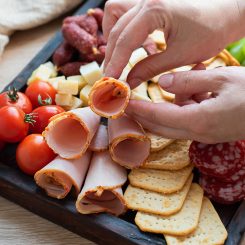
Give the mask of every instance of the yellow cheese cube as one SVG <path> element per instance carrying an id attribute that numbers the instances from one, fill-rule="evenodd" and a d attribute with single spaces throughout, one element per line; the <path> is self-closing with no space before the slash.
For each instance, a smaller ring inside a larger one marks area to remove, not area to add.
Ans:
<path id="1" fill-rule="evenodd" d="M 131 91 L 131 94 L 130 99 L 137 100 L 142 100 L 151 102 L 151 99 L 147 96 L 140 94 L 134 91 Z"/>
<path id="2" fill-rule="evenodd" d="M 60 80 L 58 83 L 58 93 L 67 94 L 77 95 L 78 93 L 78 81 L 76 80 Z"/>
<path id="3" fill-rule="evenodd" d="M 89 94 L 92 88 L 92 86 L 88 84 L 88 85 L 85 86 L 80 92 L 80 98 L 83 102 L 83 105 L 86 106 L 88 105 L 88 100 Z"/>
<path id="4" fill-rule="evenodd" d="M 71 76 L 67 77 L 67 81 L 71 80 L 72 81 L 77 81 L 78 83 L 78 90 L 80 91 L 87 83 L 84 78 L 80 75 L 73 75 L 75 76 Z"/>
<path id="5" fill-rule="evenodd" d="M 72 95 L 70 94 L 58 94 L 60 93 L 56 94 L 55 99 L 56 105 L 65 106 L 71 106 L 72 104 Z"/>
<path id="6" fill-rule="evenodd" d="M 52 85 L 57 91 L 58 89 L 58 82 L 61 80 L 65 80 L 65 76 L 58 76 L 60 77 L 50 78 L 48 79 L 48 83 Z"/>
<path id="7" fill-rule="evenodd" d="M 132 90 L 135 91 L 137 93 L 143 95 L 141 96 L 146 96 L 147 97 L 148 96 L 147 92 L 148 86 L 148 82 L 142 82 L 141 84 L 134 89 Z"/>
<path id="8" fill-rule="evenodd" d="M 89 63 L 80 67 L 80 72 L 83 77 L 88 84 L 91 85 L 92 85 L 97 81 L 103 77 L 101 76 L 103 76 L 100 68 L 96 61 Z"/>
<path id="9" fill-rule="evenodd" d="M 49 62 L 44 63 L 43 65 L 50 69 L 51 71 L 50 77 L 56 77 L 57 75 L 57 67 L 55 67 L 53 63 L 49 61 Z"/>
<path id="10" fill-rule="evenodd" d="M 152 39 L 157 45 L 159 49 L 164 50 L 166 48 L 166 44 L 165 37 L 163 31 L 160 30 L 156 30 L 148 36 L 151 38 L 152 38 Z"/>
<path id="11" fill-rule="evenodd" d="M 129 64 L 133 67 L 134 65 L 148 56 L 147 53 L 144 48 L 141 47 L 141 48 L 136 49 L 132 54 L 129 60 Z"/>
<path id="12" fill-rule="evenodd" d="M 74 96 L 72 96 L 72 99 L 71 106 L 63 106 L 63 107 L 66 111 L 71 110 L 82 107 L 83 103 L 84 102 L 80 99 Z"/>

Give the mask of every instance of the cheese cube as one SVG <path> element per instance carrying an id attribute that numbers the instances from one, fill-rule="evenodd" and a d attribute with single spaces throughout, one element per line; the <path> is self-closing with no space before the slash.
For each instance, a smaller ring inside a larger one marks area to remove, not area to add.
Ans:
<path id="1" fill-rule="evenodd" d="M 170 102 L 173 102 L 175 98 L 175 94 L 168 92 L 164 90 L 159 87 L 162 94 L 162 97 L 166 100 Z"/>
<path id="2" fill-rule="evenodd" d="M 127 65 L 123 70 L 119 78 L 119 80 L 124 81 L 128 80 L 127 79 L 127 77 L 131 69 L 132 68 L 130 64 L 127 64 Z"/>
<path id="3" fill-rule="evenodd" d="M 150 98 L 147 96 L 145 96 L 134 91 L 131 91 L 131 94 L 130 99 L 137 100 L 142 100 L 152 102 Z"/>
<path id="4" fill-rule="evenodd" d="M 103 76 L 100 68 L 96 61 L 89 63 L 80 67 L 80 72 L 83 77 L 88 84 L 91 85 L 92 85 L 97 81 L 103 77 L 101 76 Z"/>
<path id="5" fill-rule="evenodd" d="M 84 102 L 80 99 L 74 96 L 72 96 L 72 99 L 71 106 L 63 106 L 63 107 L 66 111 L 71 110 L 82 107 L 83 103 Z"/>
<path id="6" fill-rule="evenodd" d="M 147 91 L 148 86 L 148 82 L 142 82 L 141 84 L 134 89 L 132 90 L 135 91 L 137 93 L 143 95 L 141 96 L 146 96 L 147 97 L 148 96 Z"/>
<path id="7" fill-rule="evenodd" d="M 78 81 L 76 80 L 60 80 L 58 83 L 58 93 L 63 94 L 70 94 L 74 95 L 78 94 Z"/>
<path id="8" fill-rule="evenodd" d="M 70 94 L 58 94 L 60 93 L 56 94 L 55 99 L 56 105 L 65 106 L 71 106 L 72 104 L 72 95 Z"/>
<path id="9" fill-rule="evenodd" d="M 141 48 L 136 49 L 132 54 L 129 60 L 129 64 L 133 67 L 134 65 L 148 56 L 147 53 L 144 48 L 141 47 Z"/>
<path id="10" fill-rule="evenodd" d="M 166 43 L 165 39 L 164 32 L 160 30 L 155 30 L 154 32 L 149 35 L 149 36 L 157 45 L 159 49 L 164 50 L 166 47 Z"/>
<path id="11" fill-rule="evenodd" d="M 61 80 L 65 80 L 65 76 L 60 76 L 53 78 L 49 78 L 48 81 L 48 83 L 52 85 L 57 91 L 58 89 L 58 82 Z"/>
<path id="12" fill-rule="evenodd" d="M 89 94 L 92 88 L 92 86 L 88 84 L 88 85 L 85 86 L 80 92 L 80 98 L 83 102 L 83 105 L 86 106 L 88 105 L 88 102 Z"/>
<path id="13" fill-rule="evenodd" d="M 71 76 L 67 77 L 67 81 L 71 80 L 72 81 L 77 81 L 78 83 L 78 90 L 80 91 L 87 83 L 84 78 L 80 75 L 73 75 L 75 76 Z"/>
<path id="14" fill-rule="evenodd" d="M 57 69 L 53 63 L 49 61 L 49 62 L 44 63 L 43 65 L 50 69 L 51 70 L 51 74 L 50 77 L 56 77 L 57 75 Z"/>

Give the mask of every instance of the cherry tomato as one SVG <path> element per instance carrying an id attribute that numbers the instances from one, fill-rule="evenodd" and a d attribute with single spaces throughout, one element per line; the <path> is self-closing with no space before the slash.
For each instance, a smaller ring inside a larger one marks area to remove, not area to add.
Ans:
<path id="1" fill-rule="evenodd" d="M 29 135 L 18 145 L 16 153 L 16 160 L 19 167 L 23 172 L 30 175 L 34 175 L 36 172 L 45 166 L 50 162 L 56 157 L 56 155 L 49 147 L 41 134 L 33 134 Z"/>
<path id="2" fill-rule="evenodd" d="M 36 108 L 40 106 L 41 105 L 46 105 L 55 104 L 55 96 L 57 92 L 56 91 L 49 83 L 39 80 L 37 80 L 29 85 L 26 90 L 25 92 L 26 96 L 28 96 L 31 101 L 33 108 Z"/>
<path id="3" fill-rule="evenodd" d="M 8 91 L 9 92 L 4 92 L 1 94 L 0 95 L 0 108 L 4 106 L 15 106 L 21 109 L 26 113 L 28 114 L 29 113 L 32 111 L 32 105 L 30 99 L 24 94 L 20 92 L 18 92 L 14 87 L 13 89 Z"/>
<path id="4" fill-rule="evenodd" d="M 5 145 L 5 144 L 1 139 L 0 141 L 0 152 L 1 152 Z"/>
<path id="5" fill-rule="evenodd" d="M 29 129 L 29 123 L 33 123 L 33 119 L 32 115 L 28 114 L 25 114 L 22 110 L 17 107 L 11 106 L 5 106 L 1 108 L 0 109 L 0 137 L 3 141 L 12 143 L 21 141 L 27 134 Z"/>
<path id="6" fill-rule="evenodd" d="M 49 120 L 52 116 L 56 115 L 65 111 L 62 107 L 54 105 L 49 105 L 47 106 L 43 106 L 39 107 L 34 110 L 33 109 L 33 114 L 35 117 L 35 123 L 34 121 L 33 125 L 30 125 L 30 129 L 32 133 L 42 133 L 49 122 Z"/>

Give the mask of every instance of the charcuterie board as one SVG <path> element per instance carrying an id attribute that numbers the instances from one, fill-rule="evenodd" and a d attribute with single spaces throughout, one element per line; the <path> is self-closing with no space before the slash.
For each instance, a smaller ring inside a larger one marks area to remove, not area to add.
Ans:
<path id="1" fill-rule="evenodd" d="M 15 156 L 16 145 L 8 145 L 0 156 L 0 194 L 10 200 L 43 217 L 99 244 L 115 244 L 115 240 L 117 244 L 136 244 L 143 245 L 149 244 L 154 245 L 166 244 L 162 235 L 158 235 L 141 232 L 134 223 L 135 212 L 130 211 L 120 217 L 115 217 L 109 214 L 87 215 L 82 215 L 77 212 L 75 208 L 75 199 L 71 194 L 63 200 L 56 200 L 46 196 L 44 192 L 36 185 L 32 177 L 27 176 L 16 167 Z M 226 245 L 240 244 L 245 228 L 245 202 L 227 206 L 213 203 L 229 233 Z M 62 36 L 59 31 L 45 46 L 11 83 L 19 90 L 25 89 L 27 79 L 31 74 L 33 70 L 41 64 L 49 60 L 55 50 L 62 41 Z M 103 7 L 104 0 L 89 0 L 84 2 L 79 10 L 75 14 L 85 13 L 90 8 Z M 196 174 L 195 179 L 199 178 Z"/>

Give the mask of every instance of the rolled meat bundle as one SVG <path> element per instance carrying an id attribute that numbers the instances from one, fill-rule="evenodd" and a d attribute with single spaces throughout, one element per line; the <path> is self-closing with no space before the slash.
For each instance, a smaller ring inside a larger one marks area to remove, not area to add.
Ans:
<path id="1" fill-rule="evenodd" d="M 108 120 L 109 147 L 110 153 L 113 160 L 123 166 L 130 169 L 137 168 L 143 165 L 150 153 L 150 140 L 145 133 L 141 125 L 137 122 L 130 118 L 125 114 L 116 120 Z"/>
<path id="2" fill-rule="evenodd" d="M 44 131 L 43 135 L 47 143 L 52 150 L 63 158 L 68 159 L 75 159 L 81 157 L 86 151 L 90 144 L 92 139 L 96 132 L 100 122 L 100 117 L 93 112 L 88 106 L 84 108 L 80 108 L 59 114 L 56 116 L 52 117 L 50 122 Z"/>
<path id="3" fill-rule="evenodd" d="M 92 151 L 96 151 L 98 152 L 102 151 L 107 150 L 109 146 L 108 131 L 107 126 L 101 124 L 98 128 L 98 129 L 95 135 L 92 140 L 91 145 L 90 143 L 89 149 Z"/>
<path id="4" fill-rule="evenodd" d="M 35 182 L 36 180 L 37 185 L 44 189 L 48 195 L 55 198 L 60 199 L 64 198 L 70 191 L 73 185 L 75 189 L 76 195 L 78 195 L 85 178 L 87 172 L 91 157 L 91 152 L 86 150 L 86 153 L 80 158 L 72 160 L 67 160 L 62 158 L 58 156 L 46 166 L 37 172 L 34 176 Z"/>
<path id="5" fill-rule="evenodd" d="M 89 95 L 89 105 L 94 112 L 100 116 L 108 118 L 115 119 L 121 116 L 126 108 L 128 104 L 130 96 L 130 87 L 126 82 L 117 80 L 113 78 L 108 77 L 104 77 L 96 82 L 93 86 L 91 91 Z"/>
<path id="6" fill-rule="evenodd" d="M 76 208 L 79 213 L 86 214 L 96 213 L 103 212 L 108 212 L 118 216 L 126 211 L 126 206 L 121 187 L 126 182 L 127 178 L 127 173 L 125 169 L 117 164 L 112 160 L 108 151 L 98 152 L 93 153 L 91 162 L 85 182 L 81 192 L 78 197 L 76 203 Z"/>

